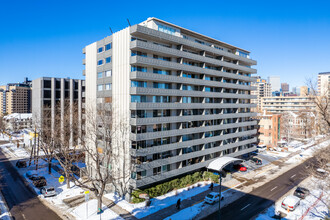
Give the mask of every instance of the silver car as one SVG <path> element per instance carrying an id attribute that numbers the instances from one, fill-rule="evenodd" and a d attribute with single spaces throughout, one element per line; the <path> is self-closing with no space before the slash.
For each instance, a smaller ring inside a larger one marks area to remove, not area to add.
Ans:
<path id="1" fill-rule="evenodd" d="M 57 194 L 54 187 L 50 186 L 47 186 L 43 187 L 40 189 L 40 193 L 45 197 L 49 197 L 54 196 Z"/>

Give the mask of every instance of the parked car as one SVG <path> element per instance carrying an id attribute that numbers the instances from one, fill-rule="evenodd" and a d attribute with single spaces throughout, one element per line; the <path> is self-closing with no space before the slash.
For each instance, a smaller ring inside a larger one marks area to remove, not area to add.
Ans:
<path id="1" fill-rule="evenodd" d="M 310 193 L 308 189 L 301 187 L 297 187 L 297 188 L 294 193 L 294 196 L 299 197 L 297 198 L 305 199 L 308 194 Z"/>
<path id="2" fill-rule="evenodd" d="M 255 157 L 251 159 L 252 162 L 257 165 L 262 165 L 262 160 L 258 158 L 255 158 Z"/>
<path id="3" fill-rule="evenodd" d="M 291 195 L 286 197 L 285 197 L 282 202 L 281 207 L 285 209 L 285 210 L 290 209 L 288 210 L 293 211 L 297 208 L 296 207 L 300 205 L 300 199 L 298 197 Z"/>
<path id="4" fill-rule="evenodd" d="M 235 169 L 239 171 L 243 172 L 247 171 L 247 169 L 244 165 L 240 164 L 236 164 L 232 167 Z"/>
<path id="5" fill-rule="evenodd" d="M 48 197 L 55 196 L 56 194 L 55 188 L 51 186 L 43 186 L 45 187 L 41 187 L 40 192 L 44 197 Z"/>
<path id="6" fill-rule="evenodd" d="M 219 201 L 219 193 L 213 192 L 210 193 L 206 196 L 204 200 L 206 203 L 213 204 Z M 225 197 L 221 196 L 221 200 L 225 199 L 223 198 Z"/>
<path id="7" fill-rule="evenodd" d="M 38 188 L 41 187 L 45 186 L 47 185 L 47 181 L 46 181 L 45 177 L 41 176 L 36 177 L 33 181 L 33 185 Z"/>
<path id="8" fill-rule="evenodd" d="M 38 178 L 38 174 L 34 171 L 29 171 L 26 173 L 26 177 L 30 179 L 30 180 L 34 180 L 37 176 Z"/>
<path id="9" fill-rule="evenodd" d="M 16 167 L 21 168 L 26 168 L 27 166 L 27 165 L 26 161 L 22 160 L 18 160 L 16 163 Z"/>

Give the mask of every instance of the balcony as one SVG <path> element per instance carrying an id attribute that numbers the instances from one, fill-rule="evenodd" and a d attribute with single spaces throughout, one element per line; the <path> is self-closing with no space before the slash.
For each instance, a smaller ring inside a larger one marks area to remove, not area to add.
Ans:
<path id="1" fill-rule="evenodd" d="M 170 55 L 171 57 L 180 58 L 184 58 L 192 60 L 195 60 L 199 62 L 208 63 L 214 65 L 222 66 L 234 69 L 237 69 L 245 72 L 252 73 L 256 73 L 256 70 L 252 68 L 231 63 L 207 57 L 200 55 L 193 54 L 188 52 L 177 50 L 179 49 L 165 47 L 160 45 L 156 45 L 152 43 L 135 40 L 136 41 L 132 41 L 130 45 L 131 49 L 139 49 L 150 53 L 160 53 L 167 56 Z"/>
<path id="2" fill-rule="evenodd" d="M 256 65 L 257 63 L 256 61 L 251 59 L 247 58 L 237 55 L 205 45 L 186 39 L 179 37 L 167 34 L 156 30 L 139 25 L 135 25 L 130 28 L 131 35 L 133 35 L 139 37 L 139 36 L 146 39 L 151 38 L 153 38 L 157 40 L 161 39 L 172 42 L 173 43 L 179 45 L 184 45 L 201 50 L 202 51 L 206 51 L 215 54 L 219 56 L 224 56 L 235 60 L 239 60 L 244 62 L 250 65 Z"/>

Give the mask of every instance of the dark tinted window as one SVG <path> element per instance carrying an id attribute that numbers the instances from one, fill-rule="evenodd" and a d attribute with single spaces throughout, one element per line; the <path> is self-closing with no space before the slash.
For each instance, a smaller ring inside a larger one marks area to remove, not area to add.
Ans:
<path id="1" fill-rule="evenodd" d="M 49 80 L 44 80 L 44 88 L 51 88 L 51 81 Z"/>

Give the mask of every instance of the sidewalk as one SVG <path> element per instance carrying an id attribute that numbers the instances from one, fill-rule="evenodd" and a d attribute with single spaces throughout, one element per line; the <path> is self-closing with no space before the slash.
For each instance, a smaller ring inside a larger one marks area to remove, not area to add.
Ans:
<path id="1" fill-rule="evenodd" d="M 126 220 L 132 219 L 133 220 L 137 220 L 137 218 L 129 212 L 117 205 L 111 200 L 103 196 L 102 198 L 102 202 L 103 204 L 107 204 L 107 207 L 113 211 L 121 217 Z"/>

